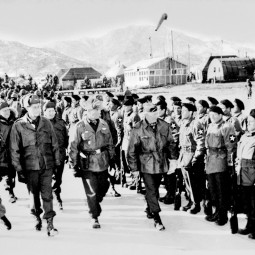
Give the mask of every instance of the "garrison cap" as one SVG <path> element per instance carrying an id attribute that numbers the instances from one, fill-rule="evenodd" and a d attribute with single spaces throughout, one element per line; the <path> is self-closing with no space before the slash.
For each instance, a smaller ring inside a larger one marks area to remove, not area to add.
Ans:
<path id="1" fill-rule="evenodd" d="M 80 96 L 79 95 L 73 94 L 72 97 L 74 100 L 79 101 L 80 100 Z"/>
<path id="2" fill-rule="evenodd" d="M 105 94 L 112 98 L 115 96 L 110 92 L 108 91 L 104 92 L 107 93 Z"/>
<path id="3" fill-rule="evenodd" d="M 212 106 L 209 108 L 209 112 L 215 112 L 215 113 L 224 115 L 224 114 L 221 108 L 217 106 Z"/>
<path id="4" fill-rule="evenodd" d="M 225 100 L 221 100 L 220 103 L 222 104 L 227 108 L 233 108 L 234 106 L 231 101 L 227 100 L 229 99 L 223 99 Z"/>
<path id="5" fill-rule="evenodd" d="M 190 111 L 194 111 L 192 112 L 196 111 L 196 108 L 193 104 L 189 103 L 182 103 L 182 107 L 184 107 L 188 109 Z"/>
<path id="6" fill-rule="evenodd" d="M 26 108 L 32 105 L 33 104 L 39 104 L 40 102 L 40 100 L 38 96 L 37 95 L 29 94 L 31 95 L 26 95 L 24 99 L 24 107 Z"/>
<path id="7" fill-rule="evenodd" d="M 201 107 L 208 108 L 209 108 L 209 105 L 207 101 L 205 100 L 200 100 L 197 102 L 201 105 L 203 106 Z"/>
<path id="8" fill-rule="evenodd" d="M 194 103 L 196 102 L 196 99 L 193 97 L 186 97 L 187 100 Z"/>
<path id="9" fill-rule="evenodd" d="M 86 101 L 88 100 L 89 96 L 85 95 L 81 97 Z"/>
<path id="10" fill-rule="evenodd" d="M 245 108 L 244 104 L 241 100 L 236 98 L 234 101 L 237 105 L 240 110 L 244 110 Z"/>
<path id="11" fill-rule="evenodd" d="M 211 104 L 215 105 L 219 104 L 218 100 L 212 97 L 209 96 L 207 97 L 209 102 L 211 102 Z"/>
<path id="12" fill-rule="evenodd" d="M 117 99 L 113 98 L 112 97 L 111 101 L 114 105 L 119 106 L 117 107 L 121 106 L 121 104 Z"/>

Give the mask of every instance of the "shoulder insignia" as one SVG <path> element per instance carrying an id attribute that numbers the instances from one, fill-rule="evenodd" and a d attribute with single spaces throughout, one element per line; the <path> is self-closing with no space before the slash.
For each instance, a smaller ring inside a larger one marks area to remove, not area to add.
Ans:
<path id="1" fill-rule="evenodd" d="M 198 129 L 198 134 L 203 135 L 204 132 L 203 129 Z"/>
<path id="2" fill-rule="evenodd" d="M 230 142 L 232 143 L 236 141 L 236 136 L 233 134 L 232 133 L 229 137 Z"/>

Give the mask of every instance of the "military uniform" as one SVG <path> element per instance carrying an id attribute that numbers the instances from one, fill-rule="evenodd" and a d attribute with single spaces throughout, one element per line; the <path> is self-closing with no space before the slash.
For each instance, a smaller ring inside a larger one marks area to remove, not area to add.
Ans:
<path id="1" fill-rule="evenodd" d="M 40 200 L 40 193 L 42 198 L 44 211 L 43 219 L 47 219 L 49 224 L 52 224 L 52 219 L 56 214 L 53 209 L 52 194 L 52 187 L 51 187 L 53 171 L 56 167 L 60 165 L 59 156 L 59 152 L 57 138 L 52 125 L 48 119 L 38 116 L 34 121 L 29 118 L 28 113 L 25 116 L 19 119 L 14 123 L 11 131 L 10 146 L 11 156 L 13 165 L 20 178 L 21 174 L 26 176 L 27 186 L 29 192 L 31 196 L 31 213 L 38 218 L 42 212 Z"/>
<path id="2" fill-rule="evenodd" d="M 101 207 L 100 205 L 109 187 L 108 176 L 108 169 L 110 161 L 114 159 L 114 151 L 111 133 L 109 127 L 105 121 L 101 119 L 96 120 L 95 124 L 86 118 L 82 121 L 78 122 L 72 135 L 70 133 L 69 150 L 70 163 L 74 169 L 79 169 L 87 197 L 87 200 L 89 209 L 89 213 L 93 219 L 97 219 L 101 213 Z"/>
<path id="3" fill-rule="evenodd" d="M 235 152 L 236 148 L 236 139 L 235 130 L 233 125 L 221 119 L 218 123 L 211 123 L 207 131 L 206 138 L 206 147 L 207 151 L 206 164 L 206 172 L 208 176 L 210 194 L 214 203 L 216 207 L 216 210 L 212 218 L 209 217 L 209 221 L 216 221 L 220 225 L 224 225 L 227 221 L 228 198 L 229 192 L 229 185 L 230 179 L 228 166 L 232 164 L 233 153 Z"/>
<path id="4" fill-rule="evenodd" d="M 238 144 L 237 151 L 237 163 L 238 183 L 241 187 L 242 199 L 244 207 L 244 211 L 247 215 L 248 220 L 245 229 L 239 230 L 239 234 L 251 234 L 251 238 L 255 239 L 255 180 L 255 133 L 247 133 L 243 135 Z"/>

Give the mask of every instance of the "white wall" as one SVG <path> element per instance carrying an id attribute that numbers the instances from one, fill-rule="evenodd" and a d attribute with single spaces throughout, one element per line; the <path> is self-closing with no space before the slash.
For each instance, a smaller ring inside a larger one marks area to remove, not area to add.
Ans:
<path id="1" fill-rule="evenodd" d="M 222 65 L 220 59 L 213 59 L 210 64 L 208 69 L 207 76 L 207 80 L 216 78 L 217 82 L 218 81 L 222 80 L 222 82 L 224 78 L 223 75 L 223 70 Z"/>

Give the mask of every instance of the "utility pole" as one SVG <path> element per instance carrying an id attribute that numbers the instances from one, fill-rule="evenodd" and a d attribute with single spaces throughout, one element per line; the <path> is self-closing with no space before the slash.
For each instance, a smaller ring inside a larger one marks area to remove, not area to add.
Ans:
<path id="1" fill-rule="evenodd" d="M 174 74 L 176 78 L 175 71 L 175 64 L 174 60 L 175 62 L 174 57 L 174 53 L 173 38 L 173 32 L 171 29 L 171 35 L 172 49 L 172 54 L 173 68 L 173 72 L 174 70 L 173 76 Z"/>
<path id="2" fill-rule="evenodd" d="M 221 40 L 222 45 L 221 50 L 221 61 L 222 73 L 223 75 L 223 67 L 222 62 L 223 48 L 223 40 Z M 221 74 L 220 77 L 220 84 L 222 80 Z"/>
<path id="3" fill-rule="evenodd" d="M 189 68 L 188 69 L 190 74 L 190 45 L 188 43 L 188 64 Z"/>
<path id="4" fill-rule="evenodd" d="M 152 49 L 151 37 L 149 37 L 150 45 L 150 58 L 153 58 Z"/>

